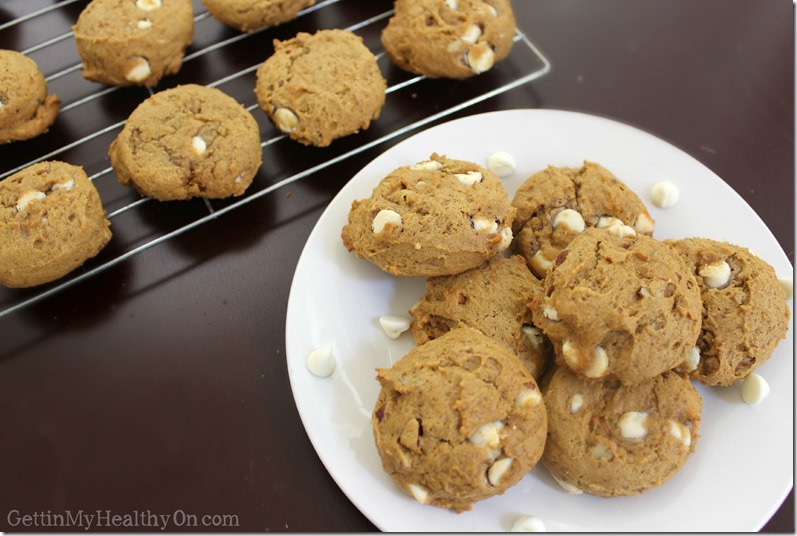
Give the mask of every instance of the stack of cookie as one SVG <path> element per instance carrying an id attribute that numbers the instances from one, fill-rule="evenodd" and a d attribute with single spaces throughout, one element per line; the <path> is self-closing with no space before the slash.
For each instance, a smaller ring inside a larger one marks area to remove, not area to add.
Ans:
<path id="1" fill-rule="evenodd" d="M 470 393 L 465 380 L 451 370 L 481 371 L 487 361 L 499 371 L 511 370 L 530 388 L 540 386 L 543 397 L 532 406 L 545 409 L 547 420 L 536 419 L 534 438 L 545 428 L 541 459 L 536 441 L 526 457 L 510 456 L 527 471 L 540 460 L 566 491 L 608 497 L 638 494 L 660 485 L 681 469 L 697 444 L 703 403 L 692 379 L 711 385 L 729 385 L 744 378 L 768 358 L 788 329 L 789 312 L 785 292 L 771 267 L 744 248 L 708 239 L 654 240 L 654 222 L 641 199 L 607 169 L 590 161 L 577 168 L 548 167 L 525 180 L 511 200 L 493 173 L 474 164 L 433 154 L 428 160 L 394 170 L 377 185 L 369 199 L 355 200 L 341 235 L 345 248 L 394 276 L 427 276 L 424 296 L 410 309 L 412 335 L 418 346 L 391 368 L 377 370 L 382 388 L 371 419 L 383 467 L 405 491 L 419 501 L 463 511 L 475 501 L 503 492 L 516 478 L 494 482 L 490 475 L 512 444 L 508 413 L 499 413 L 517 394 L 498 400 Z M 456 458 L 441 458 L 439 444 L 458 445 Z M 468 426 L 427 428 L 425 423 L 438 421 Z M 475 430 L 490 430 L 488 448 Z"/>

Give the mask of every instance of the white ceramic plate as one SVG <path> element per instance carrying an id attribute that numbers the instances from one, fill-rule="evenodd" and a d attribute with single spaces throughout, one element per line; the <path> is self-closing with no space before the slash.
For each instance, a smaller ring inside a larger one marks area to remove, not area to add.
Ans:
<path id="1" fill-rule="evenodd" d="M 394 278 L 344 250 L 340 236 L 353 199 L 367 198 L 378 182 L 393 169 L 427 159 L 432 152 L 485 165 L 490 153 L 506 150 L 516 158 L 517 171 L 503 182 L 511 196 L 527 177 L 546 166 L 580 166 L 584 159 L 601 163 L 640 195 L 656 221 L 655 238 L 707 237 L 746 246 L 774 266 L 779 276 L 791 276 L 793 269 L 777 241 L 751 208 L 723 181 L 695 159 L 650 134 L 610 120 L 577 113 L 546 110 L 515 110 L 461 118 L 424 131 L 387 150 L 351 179 L 329 205 L 309 237 L 296 269 L 288 303 L 286 337 L 288 368 L 295 401 L 308 434 L 321 460 L 345 494 L 380 529 L 386 531 L 506 531 L 520 515 L 535 515 L 543 521 L 548 531 L 751 531 L 760 529 L 782 502 L 792 485 L 794 468 L 793 333 L 780 343 L 773 357 L 756 371 L 770 383 L 771 395 L 758 405 L 750 406 L 741 401 L 740 384 L 723 389 L 698 386 L 704 401 L 701 431 L 696 450 L 679 473 L 659 487 L 638 496 L 607 499 L 587 495 L 569 495 L 559 487 L 541 464 L 503 495 L 477 503 L 471 511 L 461 514 L 420 504 L 402 492 L 381 468 L 369 420 L 379 389 L 375 376 L 376 367 L 388 367 L 414 346 L 409 331 L 395 341 L 385 336 L 376 319 L 385 314 L 404 315 L 423 293 L 423 278 Z M 306 357 L 313 349 L 330 345 L 337 360 L 337 369 L 329 378 L 315 377 L 306 368 Z M 653 184 L 666 178 L 680 187 L 680 202 L 671 209 L 656 209 L 647 196 Z"/>

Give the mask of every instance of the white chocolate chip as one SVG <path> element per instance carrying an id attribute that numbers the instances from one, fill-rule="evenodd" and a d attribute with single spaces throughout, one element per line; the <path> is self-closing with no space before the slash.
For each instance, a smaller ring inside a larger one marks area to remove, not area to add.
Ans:
<path id="1" fill-rule="evenodd" d="M 694 346 L 691 351 L 685 362 L 683 363 L 682 368 L 685 372 L 690 372 L 696 369 L 699 363 L 700 359 L 700 351 L 698 347 Z"/>
<path id="2" fill-rule="evenodd" d="M 505 178 L 511 175 L 516 169 L 516 163 L 514 158 L 510 153 L 503 151 L 499 151 L 490 155 L 487 160 L 488 169 L 501 178 Z"/>
<path id="3" fill-rule="evenodd" d="M 650 197 L 653 204 L 660 208 L 669 208 L 675 205 L 679 199 L 679 190 L 677 186 L 670 181 L 664 180 L 653 185 L 650 191 Z"/>
<path id="4" fill-rule="evenodd" d="M 585 222 L 583 217 L 578 211 L 568 208 L 557 213 L 553 220 L 552 224 L 554 229 L 558 228 L 560 225 L 563 226 L 572 232 L 577 234 L 583 232 L 585 228 Z"/>
<path id="5" fill-rule="evenodd" d="M 504 251 L 510 246 L 513 239 L 512 229 L 509 227 L 505 227 L 500 231 L 501 238 L 501 242 L 499 246 L 499 251 Z"/>
<path id="6" fill-rule="evenodd" d="M 498 12 L 496 8 L 493 6 L 489 4 L 485 4 L 488 11 L 493 17 L 497 17 L 498 16 Z"/>
<path id="7" fill-rule="evenodd" d="M 767 381 L 761 376 L 755 373 L 751 373 L 742 381 L 741 392 L 744 402 L 750 405 L 754 405 L 759 403 L 770 394 L 770 388 Z"/>
<path id="8" fill-rule="evenodd" d="M 135 83 L 144 82 L 151 74 L 151 69 L 149 61 L 145 58 L 140 56 L 136 56 L 129 59 L 125 67 L 125 78 L 129 81 Z"/>
<path id="9" fill-rule="evenodd" d="M 548 305 L 546 305 L 543 310 L 543 316 L 548 319 L 554 321 L 559 321 L 558 312 L 555 308 Z"/>
<path id="10" fill-rule="evenodd" d="M 471 224 L 473 229 L 478 232 L 487 230 L 489 234 L 493 234 L 498 232 L 498 223 L 494 219 L 480 218 L 473 218 Z"/>
<path id="11" fill-rule="evenodd" d="M 143 19 L 138 21 L 137 22 L 137 27 L 142 30 L 146 30 L 151 28 L 152 26 L 152 21 L 148 19 Z"/>
<path id="12" fill-rule="evenodd" d="M 419 162 L 409 167 L 411 170 L 415 170 L 434 171 L 442 169 L 443 166 L 440 162 L 432 160 L 425 161 Z"/>
<path id="13" fill-rule="evenodd" d="M 793 278 L 789 277 L 779 277 L 778 280 L 783 288 L 786 290 L 787 299 L 792 299 L 793 295 Z"/>
<path id="14" fill-rule="evenodd" d="M 481 426 L 468 440 L 475 445 L 482 447 L 486 447 L 490 449 L 494 449 L 498 447 L 500 443 L 500 432 L 505 426 L 503 422 L 499 421 L 494 421 Z"/>
<path id="15" fill-rule="evenodd" d="M 1 110 L 5 107 L 6 103 L 1 100 L 0 101 L 0 110 Z"/>
<path id="16" fill-rule="evenodd" d="M 542 395 L 538 389 L 525 389 L 519 393 L 515 400 L 515 403 L 522 407 L 529 407 L 538 405 L 542 400 Z"/>
<path id="17" fill-rule="evenodd" d="M 447 7 L 455 11 L 458 7 L 458 0 L 445 0 L 444 2 Z"/>
<path id="18" fill-rule="evenodd" d="M 475 74 L 480 74 L 489 70 L 492 68 L 495 62 L 495 54 L 491 47 L 485 43 L 479 43 L 469 49 L 466 55 L 466 61 L 468 65 Z"/>
<path id="19" fill-rule="evenodd" d="M 650 298 L 654 297 L 653 293 L 648 289 L 645 287 L 641 287 L 638 293 L 641 297 L 646 298 Z"/>
<path id="20" fill-rule="evenodd" d="M 480 172 L 470 171 L 464 174 L 455 174 L 455 176 L 462 185 L 469 186 L 473 186 L 473 185 L 481 182 L 483 177 Z"/>
<path id="21" fill-rule="evenodd" d="M 623 238 L 637 235 L 636 231 L 632 227 L 622 224 L 624 225 L 613 225 L 608 228 L 608 232 L 620 238 Z"/>
<path id="22" fill-rule="evenodd" d="M 703 265 L 699 268 L 698 273 L 703 279 L 707 287 L 712 288 L 719 288 L 727 285 L 731 274 L 731 269 L 726 261 L 719 261 L 717 262 Z"/>
<path id="23" fill-rule="evenodd" d="M 645 437 L 648 433 L 646 425 L 647 416 L 647 412 L 630 411 L 623 414 L 620 418 L 618 423 L 619 425 L 621 436 L 627 439 L 640 439 Z"/>
<path id="24" fill-rule="evenodd" d="M 599 228 L 606 228 L 611 227 L 617 225 L 623 225 L 622 220 L 612 216 L 601 216 L 598 220 L 596 227 Z"/>
<path id="25" fill-rule="evenodd" d="M 310 352 L 307 357 L 306 364 L 309 371 L 313 374 L 320 377 L 328 377 L 333 373 L 336 367 L 336 361 L 331 347 L 327 346 L 323 346 Z"/>
<path id="26" fill-rule="evenodd" d="M 162 0 L 136 0 L 136 6 L 140 9 L 144 11 L 151 11 L 162 7 Z"/>
<path id="27" fill-rule="evenodd" d="M 531 344 L 534 349 L 539 349 L 544 341 L 542 331 L 538 328 L 534 326 L 526 324 L 527 325 L 523 325 L 522 330 L 523 334 L 527 337 Z"/>
<path id="28" fill-rule="evenodd" d="M 503 458 L 493 463 L 489 468 L 487 474 L 488 481 L 494 486 L 498 486 L 502 478 L 511 467 L 513 460 L 510 458 Z"/>
<path id="29" fill-rule="evenodd" d="M 648 214 L 644 213 L 640 213 L 634 223 L 634 227 L 637 232 L 644 234 L 650 235 L 653 233 L 655 226 L 655 222 Z"/>
<path id="30" fill-rule="evenodd" d="M 597 443 L 591 450 L 592 454 L 596 459 L 601 460 L 609 460 L 613 459 L 613 454 L 607 447 L 600 443 Z"/>
<path id="31" fill-rule="evenodd" d="M 576 393 L 571 397 L 570 404 L 570 413 L 573 414 L 577 413 L 583 406 L 583 402 L 584 400 L 581 394 Z"/>
<path id="32" fill-rule="evenodd" d="M 69 179 L 62 182 L 54 183 L 51 187 L 51 191 L 63 190 L 68 191 L 73 189 L 75 184 L 73 179 Z"/>
<path id="33" fill-rule="evenodd" d="M 298 126 L 299 122 L 298 116 L 288 108 L 281 107 L 274 110 L 273 117 L 274 123 L 277 128 L 284 133 L 290 133 Z"/>
<path id="34" fill-rule="evenodd" d="M 583 491 L 574 485 L 564 481 L 552 475 L 554 479 L 560 486 L 564 490 L 568 493 L 574 495 L 578 495 L 583 494 Z"/>
<path id="35" fill-rule="evenodd" d="M 428 491 L 422 487 L 416 484 L 407 484 L 407 487 L 412 495 L 419 503 L 424 504 L 428 504 Z"/>
<path id="36" fill-rule="evenodd" d="M 385 227 L 389 224 L 396 227 L 400 227 L 402 224 L 402 216 L 395 211 L 387 209 L 383 209 L 375 216 L 372 225 L 373 234 L 380 234 L 384 231 Z"/>
<path id="37" fill-rule="evenodd" d="M 401 334 L 409 329 L 411 321 L 407 318 L 393 315 L 383 315 L 378 318 L 379 323 L 386 335 L 392 339 L 397 339 Z"/>
<path id="38" fill-rule="evenodd" d="M 543 522 L 535 516 L 524 516 L 517 519 L 513 524 L 510 532 L 547 532 Z"/>
<path id="39" fill-rule="evenodd" d="M 22 211 L 26 209 L 29 203 L 35 200 L 40 200 L 45 198 L 47 195 L 43 192 L 35 190 L 31 190 L 24 193 L 19 197 L 17 201 L 16 206 L 17 211 Z"/>
<path id="40" fill-rule="evenodd" d="M 599 346 L 595 348 L 592 362 L 588 368 L 582 373 L 589 378 L 598 378 L 604 375 L 608 367 L 608 356 L 606 350 Z"/>
<path id="41" fill-rule="evenodd" d="M 474 44 L 478 41 L 482 34 L 482 30 L 479 26 L 475 24 L 471 24 L 462 36 L 461 40 L 467 43 Z"/>
<path id="42" fill-rule="evenodd" d="M 553 265 L 553 261 L 549 260 L 544 254 L 542 250 L 538 250 L 532 257 L 531 261 L 531 265 L 535 272 L 540 276 L 544 276 L 550 269 Z"/>
<path id="43" fill-rule="evenodd" d="M 192 148 L 195 154 L 199 156 L 205 153 L 206 149 L 207 149 L 207 145 L 205 141 L 202 137 L 197 135 L 192 138 Z"/>
<path id="44" fill-rule="evenodd" d="M 689 447 L 691 444 L 691 433 L 689 429 L 678 421 L 670 420 L 669 434 L 678 440 L 681 441 L 684 446 Z"/>

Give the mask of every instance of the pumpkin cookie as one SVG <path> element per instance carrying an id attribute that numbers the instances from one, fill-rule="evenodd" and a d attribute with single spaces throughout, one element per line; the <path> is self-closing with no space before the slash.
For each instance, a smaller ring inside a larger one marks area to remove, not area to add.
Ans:
<path id="1" fill-rule="evenodd" d="M 700 332 L 702 305 L 699 286 L 690 268 L 672 248 L 648 236 L 638 235 L 628 226 L 614 226 L 607 229 L 589 228 L 574 238 L 559 255 L 543 281 L 542 292 L 536 295 L 531 304 L 533 322 L 550 338 L 557 355 L 557 363 L 591 379 L 618 379 L 623 383 L 639 383 L 680 365 L 688 358 Z"/>
<path id="2" fill-rule="evenodd" d="M 422 503 L 461 511 L 470 510 L 474 502 L 502 493 L 515 484 L 536 465 L 543 453 L 547 428 L 546 412 L 540 391 L 534 379 L 508 348 L 473 328 L 459 328 L 412 350 L 389 369 L 378 369 L 378 380 L 382 386 L 372 414 L 372 423 L 377 447 L 384 469 L 404 491 Z"/>
<path id="3" fill-rule="evenodd" d="M 162 201 L 186 199 L 194 197 L 219 198 L 241 195 L 251 183 L 262 161 L 262 154 L 258 126 L 254 118 L 235 100 L 218 89 L 188 84 L 157 93 L 145 100 L 133 111 L 119 135 L 110 145 L 109 156 L 120 183 L 135 187 L 140 193 Z"/>
<path id="4" fill-rule="evenodd" d="M 401 69 L 432 78 L 463 78 L 477 75 L 489 70 L 508 55 L 512 47 L 516 24 L 510 0 L 396 0 L 395 13 L 381 34 L 381 40 L 386 53 L 392 62 Z"/>
<path id="5" fill-rule="evenodd" d="M 255 92 L 259 106 L 277 128 L 301 144 L 324 147 L 336 139 L 369 128 L 371 121 L 377 119 L 385 102 L 386 82 L 379 69 L 375 57 L 363 43 L 362 38 L 347 30 L 321 30 L 313 34 L 301 33 L 286 41 L 274 41 L 275 52 L 258 68 Z"/>
<path id="6" fill-rule="evenodd" d="M 495 174 L 473 163 L 432 154 L 429 160 L 398 168 L 382 179 L 368 199 L 354 201 L 342 233 L 343 245 L 359 257 L 375 264 L 388 273 L 405 276 L 433 276 L 457 274 L 480 265 L 508 247 L 511 242 L 511 226 L 515 211 L 501 182 Z"/>
<path id="7" fill-rule="evenodd" d="M 688 378 L 669 371 L 635 385 L 623 385 L 616 381 L 593 382 L 580 377 L 562 366 L 556 370 L 544 386 L 544 398 L 548 416 L 548 436 L 542 461 L 545 466 L 563 487 L 572 493 L 584 492 L 603 497 L 625 496 L 639 494 L 664 483 L 682 468 L 695 448 L 701 419 L 702 399 Z"/>
<path id="8" fill-rule="evenodd" d="M 694 357 L 681 367 L 704 384 L 727 386 L 746 377 L 760 365 L 770 358 L 775 348 L 788 332 L 790 313 L 785 289 L 780 284 L 772 266 L 743 247 L 706 238 L 690 238 L 664 241 L 680 254 L 694 273 L 700 287 L 703 306 L 703 319 Z"/>
<path id="9" fill-rule="evenodd" d="M 202 0 L 205 6 L 214 18 L 227 25 L 244 32 L 252 32 L 267 27 L 278 25 L 294 19 L 302 9 L 314 5 L 315 0 Z"/>
<path id="10" fill-rule="evenodd" d="M 519 210 L 513 226 L 514 236 L 513 249 L 523 256 L 534 274 L 543 278 L 561 250 L 565 248 L 572 239 L 587 227 L 605 227 L 616 224 L 632 226 L 639 233 L 653 235 L 654 223 L 641 199 L 607 169 L 596 163 L 586 161 L 581 168 L 559 167 L 551 166 L 529 177 L 518 189 L 511 203 Z"/>
<path id="11" fill-rule="evenodd" d="M 122 86 L 136 85 L 153 86 L 164 76 L 177 73 L 181 67 L 185 49 L 193 40 L 194 24 L 191 0 L 92 0 L 81 13 L 73 28 L 77 50 L 83 62 L 83 75 L 86 79 L 111 85 Z"/>
<path id="12" fill-rule="evenodd" d="M 112 236 L 98 192 L 81 167 L 55 161 L 48 161 L 32 165 L 0 181 L 0 284 L 10 287 L 30 287 L 54 281 L 80 266 L 104 248 Z"/>
<path id="13" fill-rule="evenodd" d="M 516 354 L 536 379 L 540 378 L 553 351 L 549 341 L 532 323 L 531 314 L 526 305 L 541 288 L 539 280 L 530 273 L 523 258 L 519 256 L 508 258 L 497 255 L 481 266 L 456 275 L 433 277 L 426 280 L 424 296 L 410 310 L 412 335 L 417 344 L 423 344 L 440 336 L 457 327 L 472 327 L 505 344 Z"/>
<path id="14" fill-rule="evenodd" d="M 48 95 L 46 80 L 34 61 L 18 52 L 10 50 L 0 50 L 0 143 L 6 143 L 33 138 L 45 132 L 54 121 L 60 108 L 60 99 L 55 95 Z"/>

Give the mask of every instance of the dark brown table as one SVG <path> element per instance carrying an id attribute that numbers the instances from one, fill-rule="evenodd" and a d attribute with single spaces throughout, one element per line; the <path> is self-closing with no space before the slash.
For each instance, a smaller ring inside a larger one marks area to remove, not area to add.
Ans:
<path id="1" fill-rule="evenodd" d="M 325 470 L 306 435 L 294 404 L 285 362 L 285 314 L 292 276 L 304 242 L 327 203 L 358 169 L 405 136 L 397 136 L 118 263 L 89 278 L 0 319 L 0 525 L 10 529 L 8 513 L 90 511 L 220 514 L 237 515 L 237 531 L 368 531 L 376 528 L 350 503 Z M 549 108 L 586 112 L 629 123 L 668 141 L 699 160 L 730 184 L 762 217 L 794 264 L 794 8 L 790 1 L 707 0 L 515 0 L 519 26 L 553 64 L 549 74 L 445 118 L 511 108 Z M 197 58 L 159 88 L 188 82 L 211 83 L 229 72 L 249 68 L 270 55 L 271 40 L 322 27 L 344 27 L 391 8 L 390 1 L 343 0 L 291 23 L 253 36 Z M 141 89 L 123 89 L 63 114 L 48 134 L 37 140 L 0 147 L 0 174 L 122 120 L 147 94 Z M 200 201 L 176 205 L 145 204 L 126 220 L 114 220 L 115 240 L 86 270 L 198 217 L 207 207 Z M 24 50 L 66 33 L 86 3 L 80 0 L 43 15 L 0 29 L 0 47 Z M 267 159 L 257 181 L 263 186 L 295 170 L 352 150 L 361 140 L 338 140 L 331 148 L 311 150 L 294 144 Z M 430 82 L 418 105 L 426 115 L 444 107 L 458 92 L 478 92 L 480 81 Z M 95 174 L 109 165 L 105 152 L 115 131 L 59 155 Z M 69 37 L 31 53 L 48 76 L 78 61 Z M 68 103 L 105 88 L 81 81 L 77 72 L 50 82 Z M 189 54 L 236 35 L 210 19 L 202 19 Z M 47 1 L 7 0 L 0 4 L 0 24 L 54 4 Z M 793 492 L 763 530 L 794 532 Z M 252 73 L 222 87 L 247 105 L 254 103 Z M 112 211 L 136 197 L 112 183 L 98 188 Z M 0 290 L 3 307 L 30 298 L 38 291 Z M 510 62 L 490 76 L 497 83 L 517 77 Z M 364 30 L 367 45 L 377 48 L 380 20 Z M 385 125 L 413 110 L 387 110 Z M 264 131 L 270 128 L 261 111 L 254 111 Z M 205 11 L 199 0 L 193 2 L 197 13 Z"/>

